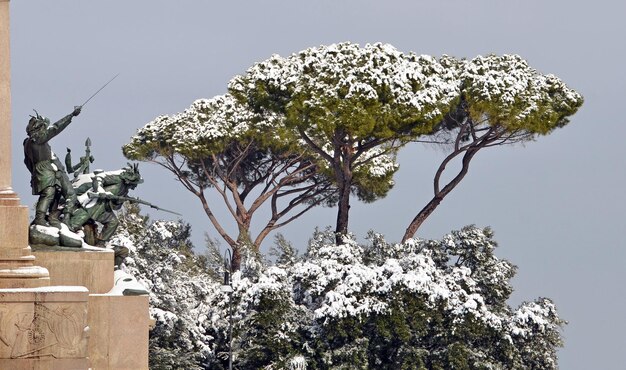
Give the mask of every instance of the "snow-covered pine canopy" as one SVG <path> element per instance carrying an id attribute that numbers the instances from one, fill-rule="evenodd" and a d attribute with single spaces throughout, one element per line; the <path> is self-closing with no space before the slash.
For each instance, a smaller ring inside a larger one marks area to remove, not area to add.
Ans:
<path id="1" fill-rule="evenodd" d="M 286 57 L 275 55 L 264 61 L 257 63 L 240 76 L 234 77 L 229 84 L 229 91 L 239 99 L 245 101 L 257 112 L 272 112 L 286 115 L 288 124 L 299 128 L 312 137 L 320 139 L 316 144 L 322 149 L 332 139 L 336 129 L 342 129 L 357 144 L 384 137 L 409 134 L 430 134 L 434 124 L 455 107 L 462 95 L 469 104 L 472 117 L 476 122 L 487 119 L 491 125 L 502 124 L 514 129 L 522 129 L 534 134 L 544 134 L 567 123 L 567 117 L 575 113 L 583 101 L 582 97 L 552 74 L 545 75 L 532 68 L 518 55 L 487 55 L 468 60 L 445 56 L 438 59 L 426 55 L 404 54 L 388 44 L 368 44 L 362 47 L 357 44 L 347 42 L 325 46 L 313 47 Z"/>
<path id="2" fill-rule="evenodd" d="M 250 105 L 252 109 L 261 114 L 273 113 L 285 115 L 285 124 L 301 142 L 313 148 L 320 160 L 320 169 L 330 171 L 333 178 L 338 157 L 350 151 L 350 163 L 355 190 L 363 200 L 373 200 L 386 194 L 393 184 L 392 176 L 398 168 L 394 155 L 404 139 L 429 132 L 447 110 L 449 105 L 458 95 L 458 85 L 455 71 L 440 63 L 434 57 L 402 53 L 389 44 L 369 44 L 363 47 L 347 42 L 306 49 L 287 57 L 274 56 L 253 66 L 243 75 L 234 77 L 229 84 L 231 94 Z"/>
<path id="3" fill-rule="evenodd" d="M 473 120 L 477 122 L 487 117 L 490 125 L 500 124 L 506 127 L 508 131 L 521 130 L 533 134 L 548 134 L 554 129 L 563 126 L 568 123 L 567 117 L 573 115 L 582 104 L 583 100 L 582 96 L 575 91 L 569 88 L 557 77 L 551 74 L 542 74 L 530 67 L 526 61 L 517 55 L 487 56 L 480 56 L 468 61 L 461 61 L 458 65 L 461 91 L 468 102 L 470 114 Z"/>
<path id="4" fill-rule="evenodd" d="M 440 168 L 444 168 L 447 162 L 464 154 L 463 172 L 473 156 L 481 148 L 530 140 L 564 126 L 582 104 L 583 98 L 554 75 L 540 73 L 517 55 L 486 55 L 467 60 L 444 56 L 438 59 L 431 56 L 402 53 L 389 44 L 376 43 L 363 46 L 346 42 L 309 48 L 286 57 L 276 55 L 257 63 L 228 83 L 229 94 L 196 101 L 184 112 L 170 116 L 160 116 L 140 129 L 123 149 L 126 156 L 132 159 L 155 161 L 164 158 L 171 168 L 177 155 L 181 160 L 179 164 L 207 161 L 213 166 L 222 166 L 236 157 L 231 151 L 239 152 L 253 142 L 257 155 L 279 158 L 295 154 L 314 166 L 318 181 L 331 182 L 336 189 L 338 209 L 337 233 L 347 234 L 350 196 L 356 194 L 361 200 L 369 202 L 384 197 L 394 185 L 393 176 L 399 167 L 396 158 L 398 150 L 409 142 L 422 141 L 455 147 Z M 418 214 L 407 230 L 404 239 L 410 237 L 435 208 L 429 207 Z M 435 204 L 439 202 L 457 183 L 447 187 L 435 186 Z M 250 166 L 239 174 L 242 179 L 254 172 L 253 177 L 258 178 L 257 166 Z M 184 176 L 195 171 L 175 168 Z"/>
<path id="5" fill-rule="evenodd" d="M 406 128 L 418 121 L 424 122 L 443 115 L 447 110 L 447 105 L 458 96 L 458 85 L 454 70 L 447 68 L 432 57 L 404 54 L 388 44 L 368 44 L 363 47 L 348 42 L 306 49 L 288 57 L 274 56 L 253 66 L 243 75 L 234 77 L 229 84 L 229 91 L 239 98 L 245 98 L 258 111 L 277 111 L 286 114 L 290 124 L 311 132 L 319 131 L 328 140 L 332 138 L 336 128 L 343 128 L 348 135 L 358 136 L 355 140 L 366 140 L 370 137 L 388 136 L 392 130 Z"/>
<path id="6" fill-rule="evenodd" d="M 310 48 L 286 57 L 275 55 L 254 65 L 242 75 L 234 77 L 229 84 L 229 94 L 198 100 L 182 113 L 159 116 L 141 128 L 123 150 L 130 159 L 142 159 L 164 153 L 176 152 L 191 157 L 199 157 L 223 149 L 225 143 L 253 132 L 264 139 L 304 141 L 297 132 L 287 132 L 284 127 L 295 128 L 311 139 L 317 147 L 330 156 L 334 154 L 333 141 L 338 129 L 344 134 L 343 140 L 350 142 L 355 153 L 366 157 L 354 167 L 365 175 L 378 176 L 395 172 L 394 151 L 379 150 L 367 151 L 375 146 L 367 143 L 393 138 L 404 140 L 431 133 L 445 114 L 453 110 L 462 95 L 467 102 L 473 121 L 503 125 L 512 130 L 522 130 L 532 134 L 545 134 L 567 123 L 567 118 L 582 105 L 582 97 L 554 75 L 544 75 L 529 66 L 527 62 L 517 55 L 489 55 L 467 60 L 444 56 L 438 60 L 431 56 L 402 53 L 389 44 L 368 44 L 363 47 L 346 42 Z M 376 162 L 371 159 L 385 156 Z"/>
<path id="7" fill-rule="evenodd" d="M 224 149 L 231 142 L 247 135 L 255 123 L 262 127 L 266 122 L 256 122 L 254 114 L 236 101 L 229 94 L 216 96 L 210 99 L 200 99 L 193 102 L 191 106 L 182 112 L 170 116 L 166 115 L 159 116 L 139 130 L 123 148 L 125 154 L 128 158 L 141 160 L 167 154 L 176 153 L 190 158 L 199 159 Z"/>

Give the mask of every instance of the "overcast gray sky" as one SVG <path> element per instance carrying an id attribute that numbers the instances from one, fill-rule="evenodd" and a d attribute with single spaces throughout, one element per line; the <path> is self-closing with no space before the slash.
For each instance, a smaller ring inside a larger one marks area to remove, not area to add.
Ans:
<path id="1" fill-rule="evenodd" d="M 390 43 L 400 50 L 439 56 L 443 54 L 470 58 L 484 53 L 517 53 L 541 72 L 556 74 L 585 97 L 585 104 L 568 126 L 523 147 L 489 149 L 478 154 L 467 177 L 427 221 L 418 234 L 425 238 L 436 238 L 470 223 L 494 228 L 501 248 L 497 253 L 519 267 L 512 304 L 542 296 L 554 299 L 563 318 L 570 322 L 564 331 L 565 347 L 560 353 L 561 369 L 626 369 L 623 348 L 626 343 L 626 296 L 624 286 L 625 168 L 624 164 L 626 128 L 621 112 L 626 94 L 624 1 L 539 0 L 513 1 L 480 0 L 378 1 L 357 0 L 279 1 L 125 1 L 13 0 L 11 4 L 13 143 L 13 185 L 25 204 L 34 205 L 21 152 L 25 125 L 33 108 L 54 120 L 70 112 L 117 72 L 120 76 L 87 105 L 71 126 L 51 143 L 55 151 L 63 156 L 67 145 L 80 154 L 86 136 L 92 137 L 96 168 L 117 169 L 126 163 L 119 149 L 137 129 L 160 114 L 172 114 L 186 109 L 194 100 L 224 93 L 228 79 L 274 53 L 285 55 L 316 45 L 345 41 Z M 391 240 L 399 240 L 410 219 L 430 198 L 432 173 L 444 154 L 433 149 L 413 147 L 402 152 L 395 188 L 386 199 L 370 205 L 353 204 L 350 229 L 362 238 L 370 228 L 383 233 Z M 193 225 L 194 241 L 200 245 L 205 231 L 216 237 L 198 202 L 172 179 L 172 175 L 153 165 L 142 164 L 141 169 L 146 182 L 133 194 L 179 212 Z M 335 211 L 320 208 L 281 231 L 299 247 L 303 247 L 315 226 L 334 225 Z M 150 212 L 154 219 L 168 215 Z"/>

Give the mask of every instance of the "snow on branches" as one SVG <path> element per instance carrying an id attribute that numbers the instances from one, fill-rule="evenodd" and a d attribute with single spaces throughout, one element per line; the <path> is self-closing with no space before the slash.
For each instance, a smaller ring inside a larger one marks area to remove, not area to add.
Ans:
<path id="1" fill-rule="evenodd" d="M 293 220 L 301 215 L 292 205 L 314 204 L 337 204 L 337 223 L 335 231 L 341 235 L 347 235 L 351 195 L 355 195 L 362 201 L 371 202 L 386 196 L 394 185 L 393 176 L 399 167 L 396 158 L 398 151 L 408 143 L 418 141 L 453 149 L 441 164 L 434 177 L 434 197 L 409 224 L 402 240 L 410 239 L 447 194 L 454 189 L 467 173 L 472 158 L 483 148 L 526 141 L 564 126 L 582 104 L 583 98 L 554 75 L 540 73 L 517 55 L 486 55 L 467 60 L 444 55 L 440 58 L 401 52 L 389 44 L 378 43 L 363 45 L 344 42 L 309 48 L 285 57 L 276 55 L 255 64 L 242 74 L 230 79 L 228 94 L 195 101 L 186 111 L 170 116 L 159 116 L 141 128 L 123 149 L 127 158 L 157 162 L 176 174 L 186 188 L 197 195 L 207 186 L 217 190 L 222 182 L 226 185 L 221 195 L 243 189 L 236 199 L 249 193 L 248 185 L 279 178 L 286 173 L 306 173 L 307 179 L 297 181 L 300 195 L 292 201 L 284 199 L 285 213 L 277 209 L 263 231 L 252 242 L 257 250 L 267 232 L 284 225 L 279 219 Z M 236 250 L 237 241 L 249 240 L 249 211 L 240 198 L 229 206 L 243 234 L 236 237 L 227 234 L 211 210 L 205 209 L 217 231 Z M 447 163 L 462 160 L 462 170 L 447 184 L 440 182 Z M 240 166 L 254 158 L 263 165 Z M 293 175 L 288 175 L 283 184 L 292 185 Z M 239 220 L 236 213 L 246 216 Z M 240 180 L 253 179 L 245 184 Z M 311 195 L 309 184 L 315 189 Z"/>
<path id="2" fill-rule="evenodd" d="M 258 94 L 260 105 L 264 102 L 263 97 L 268 98 L 276 91 L 286 97 L 302 96 L 301 104 L 306 111 L 315 112 L 317 120 L 346 120 L 337 116 L 335 111 L 352 111 L 359 114 L 350 107 L 357 102 L 359 107 L 377 103 L 386 106 L 385 110 L 400 109 L 408 113 L 412 109 L 411 115 L 415 118 L 421 115 L 433 117 L 442 114 L 440 107 L 444 106 L 458 95 L 458 86 L 453 70 L 446 68 L 431 56 L 408 54 L 404 54 L 391 45 L 382 43 L 368 44 L 363 47 L 349 42 L 345 42 L 326 46 L 313 47 L 287 57 L 275 55 L 265 61 L 255 64 L 243 75 L 234 77 L 229 84 L 229 90 L 236 95 L 249 97 L 251 92 Z M 340 102 L 336 110 L 328 109 L 328 101 L 336 101 Z M 284 103 L 291 104 L 287 99 Z"/>
<path id="3" fill-rule="evenodd" d="M 244 369 L 287 366 L 296 359 L 318 368 L 343 365 L 359 367 L 380 363 L 401 367 L 407 362 L 432 367 L 450 368 L 455 355 L 465 359 L 475 367 L 522 369 L 533 368 L 556 369 L 556 349 L 561 345 L 560 328 L 563 324 L 550 300 L 542 298 L 513 309 L 506 302 L 512 290 L 509 282 L 515 271 L 514 265 L 493 255 L 496 247 L 491 230 L 471 226 L 453 232 L 440 241 L 412 239 L 403 244 L 388 244 L 381 235 L 371 234 L 369 244 L 361 245 L 350 235 L 342 245 L 335 245 L 333 232 L 318 232 L 314 236 L 305 255 L 285 264 L 269 265 L 255 263 L 254 269 L 235 272 L 232 276 L 233 294 L 220 290 L 219 270 L 213 277 L 199 269 L 198 258 L 190 254 L 185 240 L 185 226 L 178 223 L 157 221 L 133 232 L 123 229 L 121 239 L 132 245 L 127 267 L 151 290 L 151 311 L 157 322 L 151 342 L 162 362 L 173 349 L 181 357 L 205 366 L 224 362 L 230 316 L 234 325 L 233 351 L 238 367 Z M 353 364 L 355 351 L 359 352 L 363 362 Z"/>
<path id="4" fill-rule="evenodd" d="M 159 116 L 139 130 L 128 145 L 124 145 L 124 154 L 131 159 L 141 159 L 165 153 L 175 152 L 193 158 L 200 158 L 225 147 L 228 142 L 238 139 L 249 131 L 254 120 L 255 115 L 233 99 L 230 95 L 226 94 L 209 99 L 198 99 L 187 109 L 180 113 L 169 116 L 164 115 Z"/>
<path id="5" fill-rule="evenodd" d="M 582 104 L 583 100 L 580 94 L 569 88 L 557 77 L 551 74 L 544 75 L 531 68 L 526 61 L 517 55 L 487 56 L 479 56 L 471 60 L 462 62 L 459 77 L 463 92 L 469 104 L 469 108 L 474 120 L 478 122 L 484 118 L 488 119 L 492 125 L 501 124 L 507 127 L 509 131 L 522 130 L 537 134 L 547 134 L 555 128 L 563 126 L 567 123 L 567 116 L 572 115 Z"/>

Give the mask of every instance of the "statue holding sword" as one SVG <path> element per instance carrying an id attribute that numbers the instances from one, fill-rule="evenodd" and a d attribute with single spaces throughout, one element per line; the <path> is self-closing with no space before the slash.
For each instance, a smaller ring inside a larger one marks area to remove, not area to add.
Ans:
<path id="1" fill-rule="evenodd" d="M 76 106 L 71 113 L 51 125 L 49 119 L 41 116 L 35 111 L 36 116 L 31 116 L 26 128 L 28 137 L 23 142 L 25 158 L 24 162 L 31 174 L 31 187 L 33 195 L 39 195 L 36 207 L 33 225 L 60 227 L 59 215 L 56 209 L 62 196 L 65 200 L 65 206 L 63 212 L 63 222 L 69 224 L 76 200 L 75 194 L 64 167 L 59 159 L 50 148 L 49 141 L 60 133 L 71 123 L 73 118 L 80 114 L 83 106 L 85 105 L 106 86 L 118 76 L 116 75 L 86 100 L 83 104 Z"/>
<path id="2" fill-rule="evenodd" d="M 53 124 L 46 118 L 37 114 L 30 119 L 26 129 L 28 136 L 24 141 L 25 164 L 31 173 L 31 185 L 34 195 L 39 195 L 34 219 L 30 231 L 30 241 L 36 244 L 54 245 L 54 240 L 48 238 L 45 231 L 38 230 L 38 226 L 60 228 L 59 237 L 65 227 L 77 238 L 60 238 L 58 243 L 63 246 L 79 247 L 82 241 L 95 246 L 103 246 L 114 234 L 119 224 L 116 213 L 125 202 L 143 204 L 161 211 L 179 214 L 159 207 L 141 199 L 128 196 L 129 191 L 135 189 L 137 185 L 143 182 L 137 166 L 129 163 L 127 167 L 117 171 L 90 170 L 90 165 L 94 160 L 91 151 L 91 138 L 85 140 L 85 155 L 80 157 L 78 164 L 72 164 L 71 149 L 67 149 L 64 166 L 56 155 L 52 152 L 49 141 L 64 130 L 81 111 L 82 107 L 113 80 L 116 75 L 91 96 L 81 106 L 76 106 L 72 112 Z M 75 234 L 82 229 L 83 235 Z M 68 178 L 71 172 L 74 179 Z"/>

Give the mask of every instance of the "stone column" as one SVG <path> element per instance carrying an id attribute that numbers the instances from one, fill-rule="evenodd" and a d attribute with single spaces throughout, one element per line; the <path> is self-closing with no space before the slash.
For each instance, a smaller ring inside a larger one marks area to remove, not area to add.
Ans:
<path id="1" fill-rule="evenodd" d="M 10 68 L 9 0 L 0 0 L 0 288 L 25 288 L 45 286 L 49 285 L 48 271 L 44 268 L 32 265 L 35 259 L 28 244 L 28 207 L 21 205 L 19 197 L 12 189 L 12 178 L 11 159 L 12 155 L 11 140 L 11 109 Z"/>
<path id="2" fill-rule="evenodd" d="M 9 15 L 9 0 L 0 0 L 0 134 L 0 196 L 6 198 L 10 195 L 17 197 L 12 191 L 11 160 L 11 109 L 10 80 Z"/>

